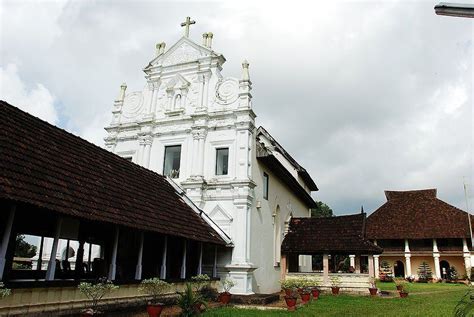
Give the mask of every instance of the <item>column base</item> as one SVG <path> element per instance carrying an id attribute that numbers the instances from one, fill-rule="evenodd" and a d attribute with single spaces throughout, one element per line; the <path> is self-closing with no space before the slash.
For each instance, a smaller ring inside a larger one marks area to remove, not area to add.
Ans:
<path id="1" fill-rule="evenodd" d="M 229 270 L 228 277 L 234 281 L 235 285 L 230 291 L 232 294 L 243 295 L 250 295 L 255 294 L 253 290 L 253 286 L 252 284 L 254 279 L 253 276 L 253 271 L 258 268 L 256 267 L 249 263 L 250 264 L 234 264 L 226 265 L 225 268 Z"/>

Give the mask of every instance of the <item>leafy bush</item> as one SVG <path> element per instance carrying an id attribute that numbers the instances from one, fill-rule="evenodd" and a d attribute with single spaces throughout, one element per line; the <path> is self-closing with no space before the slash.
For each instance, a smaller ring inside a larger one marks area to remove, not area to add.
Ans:
<path id="1" fill-rule="evenodd" d="M 222 281 L 221 282 L 222 286 L 224 290 L 224 292 L 228 293 L 232 287 L 236 286 L 235 285 L 234 281 L 230 279 L 227 278 Z"/>
<path id="2" fill-rule="evenodd" d="M 195 286 L 197 292 L 200 292 L 202 288 L 210 283 L 210 277 L 206 274 L 201 274 L 191 277 L 192 282 Z"/>
<path id="3" fill-rule="evenodd" d="M 339 276 L 331 276 L 330 279 L 331 287 L 340 287 L 341 285 L 341 280 Z"/>
<path id="4" fill-rule="evenodd" d="M 177 304 L 182 310 L 181 315 L 185 317 L 194 316 L 200 313 L 200 306 L 203 305 L 207 308 L 207 304 L 203 297 L 198 293 L 194 291 L 191 283 L 186 283 L 185 290 L 184 292 L 177 292 L 179 296 Z"/>
<path id="5" fill-rule="evenodd" d="M 158 302 L 158 297 L 164 293 L 170 286 L 170 284 L 158 278 L 150 278 L 152 279 L 147 279 L 143 280 L 140 284 L 139 291 L 148 294 L 152 296 L 152 303 L 157 304 Z"/>
<path id="6" fill-rule="evenodd" d="M 430 267 L 424 260 L 420 265 L 418 269 L 418 282 L 427 282 L 431 280 L 432 278 L 432 272 Z"/>
<path id="7" fill-rule="evenodd" d="M 391 265 L 386 261 L 384 259 L 380 264 L 380 269 L 379 278 L 381 282 L 392 282 L 394 277 Z"/>
<path id="8" fill-rule="evenodd" d="M 79 284 L 78 288 L 81 293 L 85 295 L 88 299 L 92 300 L 92 308 L 95 312 L 98 304 L 103 297 L 107 294 L 119 288 L 119 287 L 115 285 L 110 281 L 105 278 L 101 278 L 97 283 L 91 283 L 83 282 Z"/>
<path id="9" fill-rule="evenodd" d="M 474 291 L 472 287 L 469 288 L 469 289 L 457 304 L 455 307 L 454 312 L 454 317 L 464 317 L 473 316 L 474 314 Z"/>
<path id="10" fill-rule="evenodd" d="M 5 287 L 3 283 L 1 281 L 0 284 L 0 299 L 1 299 L 10 295 L 11 294 L 11 290 Z"/>
<path id="11" fill-rule="evenodd" d="M 455 281 L 458 280 L 458 275 L 457 271 L 454 266 L 451 266 L 447 271 L 447 280 L 451 281 Z"/>

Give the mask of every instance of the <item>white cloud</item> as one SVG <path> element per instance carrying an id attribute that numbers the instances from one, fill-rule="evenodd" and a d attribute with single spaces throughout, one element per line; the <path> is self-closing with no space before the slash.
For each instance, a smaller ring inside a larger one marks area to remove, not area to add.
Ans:
<path id="1" fill-rule="evenodd" d="M 32 87 L 28 88 L 26 83 L 19 77 L 17 66 L 14 64 L 9 64 L 5 67 L 0 67 L 0 94 L 4 100 L 17 107 L 52 124 L 56 124 L 58 121 L 58 115 L 54 105 L 54 97 L 44 85 L 37 83 Z"/>

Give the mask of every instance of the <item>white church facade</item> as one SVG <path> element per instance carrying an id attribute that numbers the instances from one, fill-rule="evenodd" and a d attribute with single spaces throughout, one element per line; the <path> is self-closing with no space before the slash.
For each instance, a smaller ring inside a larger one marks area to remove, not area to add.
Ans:
<path id="1" fill-rule="evenodd" d="M 146 84 L 142 91 L 128 93 L 125 83 L 121 87 L 120 94 L 114 103 L 112 123 L 106 128 L 108 135 L 105 140 L 108 150 L 160 174 L 164 174 L 185 192 L 187 197 L 211 219 L 211 225 L 215 226 L 231 247 L 218 253 L 218 272 L 221 277 L 230 277 L 237 284 L 231 291 L 238 294 L 269 293 L 279 291 L 280 267 L 280 246 L 291 217 L 310 217 L 310 208 L 316 207 L 310 192 L 319 190 L 308 173 L 273 138 L 263 127 L 257 128 L 252 103 L 249 63 L 244 60 L 239 78 L 225 77 L 221 72 L 226 58 L 212 49 L 213 33 L 204 33 L 201 45 L 189 39 L 189 25 L 191 21 L 187 18 L 184 35 L 166 51 L 164 42 L 157 45 L 155 58 L 144 68 Z M 311 257 L 302 255 L 299 260 L 302 271 L 311 270 Z"/>

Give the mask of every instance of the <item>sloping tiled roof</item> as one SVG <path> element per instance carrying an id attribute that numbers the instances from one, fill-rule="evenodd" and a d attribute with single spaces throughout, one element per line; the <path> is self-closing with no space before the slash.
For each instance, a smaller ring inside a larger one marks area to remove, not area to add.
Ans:
<path id="1" fill-rule="evenodd" d="M 436 197 L 436 189 L 427 189 L 425 190 L 399 191 L 385 191 L 387 202 L 380 207 L 367 218 L 366 233 L 367 237 L 371 239 L 420 239 L 443 238 L 470 238 L 468 213 L 446 203 Z"/>
<path id="2" fill-rule="evenodd" d="M 0 100 L 0 198 L 30 204 L 70 216 L 111 223 L 148 231 L 177 236 L 210 243 L 225 244 L 218 234 L 189 206 L 185 203 L 165 177 L 139 166 L 67 132 L 28 114 Z"/>
<path id="3" fill-rule="evenodd" d="M 287 254 L 291 253 L 308 254 L 334 253 L 357 254 L 378 254 L 382 253 L 382 249 L 364 238 L 364 233 L 365 213 L 351 215 L 334 217 L 312 218 L 292 218 L 290 223 L 289 230 L 283 241 L 281 249 L 283 253 Z"/>

